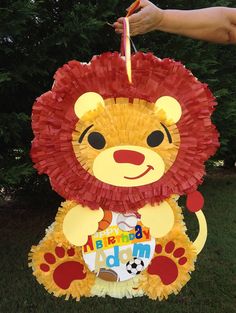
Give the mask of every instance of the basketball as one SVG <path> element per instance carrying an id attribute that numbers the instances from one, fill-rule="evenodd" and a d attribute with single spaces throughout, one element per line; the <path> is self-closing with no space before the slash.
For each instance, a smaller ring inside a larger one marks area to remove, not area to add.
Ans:
<path id="1" fill-rule="evenodd" d="M 108 228 L 112 221 L 112 212 L 110 211 L 104 211 L 104 215 L 103 219 L 99 222 L 98 227 L 99 225 L 98 230 L 99 231 L 101 231 L 106 229 L 107 228 Z"/>

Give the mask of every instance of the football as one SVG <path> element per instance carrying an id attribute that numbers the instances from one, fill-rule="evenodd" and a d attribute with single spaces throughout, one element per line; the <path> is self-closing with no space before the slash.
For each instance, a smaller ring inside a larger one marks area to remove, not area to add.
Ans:
<path id="1" fill-rule="evenodd" d="M 114 271 L 110 269 L 101 268 L 97 274 L 97 278 L 98 277 L 106 281 L 110 281 L 115 282 L 119 281 L 119 279 L 118 274 Z"/>
<path id="2" fill-rule="evenodd" d="M 132 275 L 137 275 L 141 273 L 141 272 L 144 268 L 144 263 L 141 259 L 137 258 L 135 258 L 133 259 L 128 262 L 127 261 L 126 268 L 127 272 Z"/>

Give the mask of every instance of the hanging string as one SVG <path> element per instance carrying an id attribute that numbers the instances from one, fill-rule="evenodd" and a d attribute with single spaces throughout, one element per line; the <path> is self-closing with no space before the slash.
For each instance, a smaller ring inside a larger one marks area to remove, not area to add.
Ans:
<path id="1" fill-rule="evenodd" d="M 129 9 L 126 16 L 123 21 L 123 33 L 121 47 L 121 55 L 125 55 L 126 70 L 129 82 L 132 83 L 132 76 L 131 57 L 131 47 L 130 43 L 131 41 L 135 52 L 137 51 L 130 37 L 130 30 L 129 21 L 128 17 L 134 13 L 140 6 L 140 0 L 136 0 L 129 8 Z"/>
<path id="2" fill-rule="evenodd" d="M 136 47 L 131 37 L 129 38 L 133 48 L 134 52 L 137 53 L 138 52 Z"/>
<path id="3" fill-rule="evenodd" d="M 131 52 L 130 39 L 129 21 L 127 17 L 125 17 L 123 21 L 124 40 L 124 48 L 125 56 L 126 70 L 129 82 L 130 83 L 132 83 L 132 77 L 131 60 Z"/>

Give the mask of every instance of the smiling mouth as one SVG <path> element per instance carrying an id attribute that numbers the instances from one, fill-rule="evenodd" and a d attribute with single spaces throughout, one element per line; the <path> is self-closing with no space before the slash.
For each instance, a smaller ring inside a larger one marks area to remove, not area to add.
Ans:
<path id="1" fill-rule="evenodd" d="M 147 174 L 150 170 L 154 170 L 154 167 L 150 165 L 148 165 L 146 170 L 141 174 L 138 176 L 134 177 L 130 177 L 124 176 L 125 179 L 128 179 L 133 180 L 138 179 L 142 177 Z"/>

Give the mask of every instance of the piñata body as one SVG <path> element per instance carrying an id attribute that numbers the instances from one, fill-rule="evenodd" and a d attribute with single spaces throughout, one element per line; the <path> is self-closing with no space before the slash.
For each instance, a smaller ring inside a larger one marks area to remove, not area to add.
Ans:
<path id="1" fill-rule="evenodd" d="M 188 281 L 193 270 L 197 255 L 203 248 L 207 234 L 206 222 L 199 203 L 196 214 L 200 226 L 198 235 L 195 241 L 191 242 L 187 235 L 181 208 L 177 204 L 178 196 L 185 195 L 196 200 L 198 195 L 197 188 L 202 182 L 202 178 L 205 174 L 204 163 L 218 148 L 218 134 L 210 118 L 216 104 L 214 98 L 206 85 L 198 81 L 181 63 L 168 59 L 161 60 L 150 54 L 137 53 L 132 56 L 132 83 L 128 82 L 124 60 L 116 53 L 105 53 L 92 59 L 89 64 L 71 61 L 56 72 L 53 89 L 38 98 L 33 108 L 32 123 L 35 137 L 33 142 L 31 154 L 37 170 L 48 175 L 53 189 L 67 200 L 59 209 L 54 223 L 48 229 L 45 237 L 37 246 L 33 246 L 30 253 L 30 264 L 37 279 L 50 292 L 57 296 L 73 297 L 78 300 L 81 296 L 106 295 L 121 298 L 147 295 L 149 298 L 162 300 L 172 293 L 177 294 Z"/>

